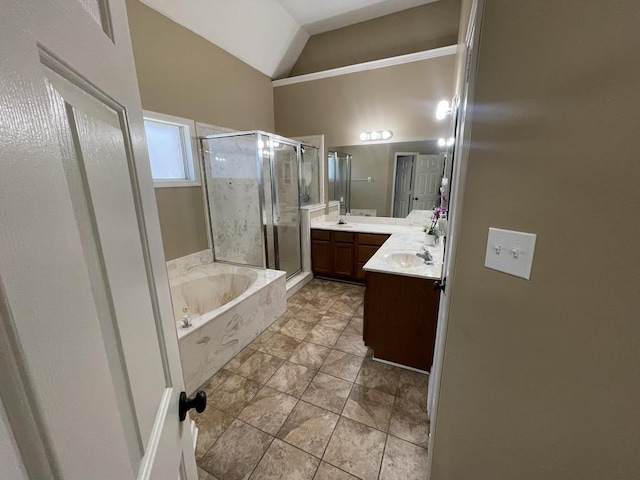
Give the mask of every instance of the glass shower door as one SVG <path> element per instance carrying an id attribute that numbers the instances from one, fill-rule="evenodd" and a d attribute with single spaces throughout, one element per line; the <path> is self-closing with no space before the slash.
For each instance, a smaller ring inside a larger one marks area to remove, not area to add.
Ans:
<path id="1" fill-rule="evenodd" d="M 301 242 L 299 202 L 300 198 L 300 188 L 297 145 L 271 140 L 270 145 L 272 154 L 271 171 L 271 181 L 274 202 L 273 209 L 274 238 L 278 269 L 286 271 L 288 278 L 301 271 Z"/>

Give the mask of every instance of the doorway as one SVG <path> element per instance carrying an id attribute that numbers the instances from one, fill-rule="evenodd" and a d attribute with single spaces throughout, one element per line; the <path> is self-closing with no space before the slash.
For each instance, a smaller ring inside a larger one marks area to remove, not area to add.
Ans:
<path id="1" fill-rule="evenodd" d="M 428 155 L 415 152 L 397 152 L 394 156 L 394 177 L 391 208 L 392 216 L 398 218 L 404 218 L 413 210 L 432 210 L 437 206 L 444 164 L 444 156 L 440 154 L 436 155 Z"/>

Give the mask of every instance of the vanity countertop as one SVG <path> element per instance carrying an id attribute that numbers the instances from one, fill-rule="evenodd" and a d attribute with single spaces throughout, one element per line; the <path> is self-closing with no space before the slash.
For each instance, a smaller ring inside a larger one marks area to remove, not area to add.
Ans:
<path id="1" fill-rule="evenodd" d="M 433 265 L 426 265 L 422 259 L 414 255 L 424 247 L 425 243 L 425 235 L 421 228 L 419 231 L 409 231 L 394 233 L 380 248 L 364 266 L 363 270 L 367 271 L 413 277 L 427 279 L 440 280 L 442 275 L 442 267 L 444 252 L 442 240 L 435 246 L 425 247 L 433 257 Z M 401 266 L 389 260 L 390 256 L 394 254 L 408 254 L 408 258 L 414 257 L 420 261 L 414 266 Z"/>
<path id="2" fill-rule="evenodd" d="M 443 251 L 442 239 L 437 246 L 426 247 L 434 259 L 433 265 L 427 265 L 415 255 L 425 244 L 425 235 L 422 228 L 430 219 L 432 211 L 414 211 L 406 218 L 343 216 L 346 225 L 337 225 L 340 215 L 325 215 L 311 221 L 311 229 L 317 229 L 361 233 L 387 234 L 391 235 L 364 266 L 363 270 L 367 271 L 436 280 L 440 280 L 442 273 Z M 409 265 L 415 256 L 417 266 L 401 266 L 407 262 L 394 262 L 389 257 L 394 254 L 404 254 Z"/>

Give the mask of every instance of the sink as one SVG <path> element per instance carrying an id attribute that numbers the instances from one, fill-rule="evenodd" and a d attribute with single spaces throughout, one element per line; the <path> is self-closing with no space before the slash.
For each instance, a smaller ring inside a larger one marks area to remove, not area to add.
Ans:
<path id="1" fill-rule="evenodd" d="M 423 260 L 417 256 L 412 252 L 397 252 L 395 253 L 389 253 L 384 256 L 385 261 L 390 265 L 396 267 L 405 268 L 409 268 L 417 266 L 423 263 Z"/>

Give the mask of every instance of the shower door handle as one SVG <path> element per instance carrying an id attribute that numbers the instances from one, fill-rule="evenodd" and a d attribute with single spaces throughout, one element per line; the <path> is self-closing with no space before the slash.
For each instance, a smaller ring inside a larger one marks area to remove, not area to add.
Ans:
<path id="1" fill-rule="evenodd" d="M 274 215 L 274 220 L 277 224 L 280 220 L 280 215 L 281 214 L 277 213 L 275 214 Z"/>
<path id="2" fill-rule="evenodd" d="M 202 413 L 206 409 L 207 401 L 206 393 L 203 391 L 198 391 L 194 397 L 190 398 L 187 397 L 186 392 L 182 391 L 180 395 L 179 402 L 179 418 L 181 422 L 186 419 L 187 413 L 190 409 L 195 408 L 198 413 Z"/>

